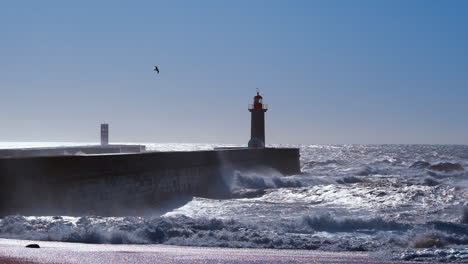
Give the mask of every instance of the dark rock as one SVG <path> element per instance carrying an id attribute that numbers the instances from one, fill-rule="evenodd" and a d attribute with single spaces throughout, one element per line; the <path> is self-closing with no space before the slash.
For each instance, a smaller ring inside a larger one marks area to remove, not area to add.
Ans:
<path id="1" fill-rule="evenodd" d="M 429 168 L 430 170 L 446 172 L 459 171 L 464 171 L 464 169 L 461 165 L 457 163 L 443 162 L 444 163 L 440 163 L 430 166 Z"/>
<path id="2" fill-rule="evenodd" d="M 424 161 L 417 161 L 413 163 L 410 167 L 411 168 L 426 168 L 432 165 L 428 162 Z"/>
<path id="3" fill-rule="evenodd" d="M 30 244 L 26 245 L 26 248 L 39 248 L 41 247 L 37 244 Z"/>

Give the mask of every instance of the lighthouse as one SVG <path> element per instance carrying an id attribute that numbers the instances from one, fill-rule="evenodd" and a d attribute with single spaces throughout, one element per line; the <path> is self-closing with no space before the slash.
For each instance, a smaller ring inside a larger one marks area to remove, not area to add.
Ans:
<path id="1" fill-rule="evenodd" d="M 253 104 L 250 104 L 248 109 L 251 113 L 251 138 L 248 143 L 249 148 L 265 148 L 265 113 L 268 109 L 267 105 L 263 104 L 263 98 L 258 91 L 255 97 L 254 95 L 254 100 Z"/>
<path id="2" fill-rule="evenodd" d="M 101 146 L 107 146 L 109 143 L 109 125 L 104 123 L 105 124 L 101 124 Z"/>

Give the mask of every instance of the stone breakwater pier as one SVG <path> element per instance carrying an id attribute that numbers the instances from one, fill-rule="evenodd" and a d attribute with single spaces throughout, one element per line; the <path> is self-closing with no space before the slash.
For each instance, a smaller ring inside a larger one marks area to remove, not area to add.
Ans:
<path id="1" fill-rule="evenodd" d="M 233 175 L 236 170 L 275 170 L 285 175 L 300 173 L 299 148 L 265 148 L 265 114 L 269 108 L 263 102 L 263 97 L 257 92 L 248 108 L 251 115 L 251 137 L 246 148 L 224 148 L 202 151 L 158 152 L 148 152 L 143 145 L 121 145 L 109 144 L 109 124 L 101 124 L 101 145 L 44 148 L 8 149 L 0 150 L 0 216 L 13 214 L 30 215 L 84 215 L 88 214 L 109 215 L 122 215 L 141 212 L 148 208 L 154 208 L 166 200 L 183 196 L 222 197 L 224 192 L 228 192 L 224 179 Z"/>
<path id="2" fill-rule="evenodd" d="M 274 169 L 286 175 L 300 173 L 298 149 L 263 148 L 259 149 L 244 148 L 223 150 L 178 152 L 149 152 L 133 154 L 52 156 L 32 157 L 0 158 L 0 215 L 20 214 L 25 215 L 79 215 L 88 214 L 111 215 L 125 214 L 151 207 L 155 207 L 162 201 L 185 194 L 207 197 L 213 192 L 209 188 L 219 188 L 215 185 L 225 174 L 237 169 L 248 170 L 266 167 Z"/>

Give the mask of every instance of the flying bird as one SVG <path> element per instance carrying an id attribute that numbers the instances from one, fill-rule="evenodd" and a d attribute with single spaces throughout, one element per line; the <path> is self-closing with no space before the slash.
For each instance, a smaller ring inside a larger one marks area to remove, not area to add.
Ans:
<path id="1" fill-rule="evenodd" d="M 156 66 L 154 66 L 154 71 L 158 73 L 159 75 L 159 71 L 160 72 L 158 67 Z"/>

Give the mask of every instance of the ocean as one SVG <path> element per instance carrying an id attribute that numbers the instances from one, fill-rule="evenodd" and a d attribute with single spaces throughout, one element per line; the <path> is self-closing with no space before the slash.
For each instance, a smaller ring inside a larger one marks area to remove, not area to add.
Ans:
<path id="1" fill-rule="evenodd" d="M 4 238 L 110 244 L 157 244 L 214 247 L 298 249 L 335 251 L 366 251 L 379 258 L 397 260 L 456 262 L 468 262 L 468 146 L 458 145 L 272 145 L 272 147 L 300 147 L 302 174 L 285 176 L 275 171 L 238 171 L 221 176 L 236 199 L 211 199 L 196 197 L 182 197 L 149 209 L 143 216 L 109 217 L 85 215 L 79 217 L 63 216 L 7 216 L 0 219 L 0 238 Z M 164 143 L 166 144 L 145 144 L 148 150 L 164 151 L 173 150 L 181 151 L 209 149 L 237 145 Z M 84 143 L 0 142 L 0 148 L 37 147 L 67 145 L 80 145 Z"/>

